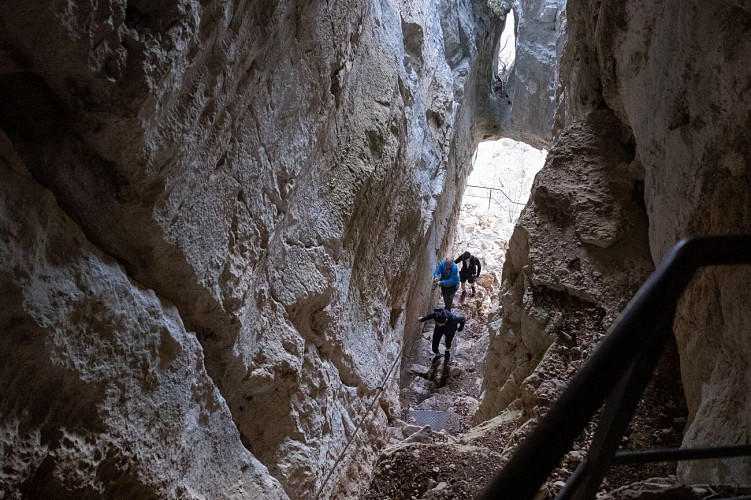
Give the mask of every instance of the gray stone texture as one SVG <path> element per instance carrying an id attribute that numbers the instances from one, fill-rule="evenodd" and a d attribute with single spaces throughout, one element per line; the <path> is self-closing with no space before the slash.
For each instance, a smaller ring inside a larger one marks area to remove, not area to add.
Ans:
<path id="1" fill-rule="evenodd" d="M 571 124 L 560 134 L 532 188 L 532 195 L 515 228 L 503 267 L 500 321 L 489 317 L 490 342 L 483 380 L 483 399 L 475 420 L 490 419 L 508 407 L 524 407 L 527 419 L 541 415 L 558 396 L 573 373 L 583 362 L 629 299 L 653 269 L 647 241 L 647 220 L 645 208 L 633 194 L 639 193 L 640 182 L 629 134 L 612 112 L 605 110 L 592 113 L 584 120 Z"/>
<path id="2" fill-rule="evenodd" d="M 511 121 L 504 132 L 504 136 L 527 143 L 537 148 L 550 148 L 553 140 L 553 128 L 555 113 L 561 90 L 558 72 L 562 51 L 566 38 L 566 0 L 515 0 L 512 5 L 517 17 L 516 48 L 516 58 L 508 85 L 509 97 L 512 102 Z"/>
<path id="3" fill-rule="evenodd" d="M 410 349 L 418 332 L 405 331 L 404 322 L 428 306 L 431 272 L 451 241 L 475 138 L 498 133 L 500 120 L 481 106 L 491 84 L 486 65 L 504 22 L 479 2 L 257 2 L 196 0 L 64 2 L 7 0 L 0 10 L 0 117 L 2 146 L 0 214 L 2 383 L 0 452 L 11 463 L 0 471 L 0 486 L 10 499 L 27 492 L 63 497 L 78 493 L 107 496 L 117 483 L 126 496 L 172 498 L 295 498 L 352 496 L 369 474 L 388 421 L 398 415 L 398 360 L 401 349 Z"/>
<path id="4" fill-rule="evenodd" d="M 569 3 L 570 37 L 583 35 L 572 56 L 589 64 L 570 64 L 571 79 L 581 82 L 582 96 L 591 93 L 591 75 L 598 75 L 604 101 L 633 131 L 637 155 L 645 169 L 645 199 L 649 220 L 649 243 L 654 262 L 659 263 L 675 243 L 688 236 L 751 233 L 751 145 L 749 141 L 751 100 L 747 90 L 751 84 L 751 69 L 746 61 L 751 49 L 751 7 L 744 1 L 713 3 L 696 1 L 682 2 L 598 2 Z M 682 377 L 690 414 L 683 446 L 704 446 L 747 442 L 750 401 L 748 392 L 750 348 L 747 339 L 751 317 L 751 269 L 747 266 L 729 269 L 709 268 L 699 272 L 680 302 L 674 329 L 681 355 Z M 684 462 L 678 469 L 684 481 L 697 482 L 749 484 L 751 460 L 736 460 Z"/>
<path id="5" fill-rule="evenodd" d="M 647 242 L 652 262 L 659 264 L 678 241 L 689 236 L 751 233 L 751 183 L 750 150 L 751 70 L 746 59 L 751 52 L 751 9 L 748 2 L 569 0 L 566 11 L 567 41 L 560 68 L 561 96 L 555 122 L 555 141 L 512 240 L 504 271 L 503 315 L 495 333 L 491 333 L 491 352 L 485 372 L 485 396 L 477 419 L 487 419 L 507 408 L 523 408 L 530 419 L 539 414 L 540 390 L 534 387 L 555 386 L 544 364 L 560 343 L 554 334 L 568 321 L 569 309 L 563 309 L 559 320 L 556 305 L 537 306 L 557 291 L 602 308 L 605 319 L 614 317 L 648 270 L 642 250 Z M 697 447 L 748 443 L 750 350 L 747 340 L 751 318 L 751 268 L 709 268 L 699 272 L 680 301 L 674 327 L 680 353 L 682 380 L 690 413 L 683 446 Z M 679 464 L 679 478 L 684 482 L 749 484 L 751 461 L 745 458 L 719 461 L 695 461 Z M 634 200 L 643 199 L 647 226 L 630 216 L 624 188 L 632 181 Z M 605 113 L 621 124 L 608 131 L 590 125 Z M 618 251 L 622 247 L 639 249 L 638 253 Z M 561 257 L 572 258 L 568 271 Z M 623 301 L 611 301 L 620 291 Z"/>

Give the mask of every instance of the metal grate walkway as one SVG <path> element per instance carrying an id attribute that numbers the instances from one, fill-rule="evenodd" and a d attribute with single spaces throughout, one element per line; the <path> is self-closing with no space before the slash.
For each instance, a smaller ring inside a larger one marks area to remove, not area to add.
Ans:
<path id="1" fill-rule="evenodd" d="M 418 410 L 411 410 L 407 412 L 408 422 L 421 427 L 428 425 L 435 431 L 444 429 L 453 433 L 458 432 L 459 417 L 456 413 L 448 411 Z"/>

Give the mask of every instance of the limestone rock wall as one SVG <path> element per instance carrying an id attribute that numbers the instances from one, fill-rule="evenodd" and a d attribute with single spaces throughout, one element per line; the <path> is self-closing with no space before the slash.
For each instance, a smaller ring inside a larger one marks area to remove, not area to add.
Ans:
<path id="1" fill-rule="evenodd" d="M 512 103 L 511 121 L 504 131 L 504 136 L 527 143 L 535 147 L 549 149 L 552 143 L 555 112 L 560 98 L 560 82 L 558 71 L 567 32 L 566 19 L 566 0 L 515 0 L 512 5 L 517 18 L 516 37 L 516 60 L 509 79 L 508 96 Z"/>
<path id="2" fill-rule="evenodd" d="M 177 308 L 127 276 L 119 262 L 95 248 L 76 224 L 60 210 L 53 195 L 34 180 L 4 134 L 0 136 L 1 175 L 0 192 L 0 232 L 4 241 L 0 249 L 0 284 L 2 288 L 0 374 L 3 384 L 0 430 L 3 465 L 0 488 L 5 498 L 65 498 L 72 492 L 87 498 L 162 496 L 176 498 L 223 496 L 241 498 L 284 498 L 283 488 L 242 444 L 226 403 L 205 369 L 204 353 L 194 334 L 186 330 Z"/>
<path id="3" fill-rule="evenodd" d="M 3 394 L 0 451 L 13 462 L 0 472 L 0 485 L 8 494 L 105 495 L 115 484 L 131 489 L 133 496 L 270 498 L 353 495 L 371 465 L 386 421 L 398 413 L 397 376 L 384 379 L 411 341 L 402 338 L 405 322 L 428 306 L 429 275 L 450 240 L 475 138 L 499 129 L 491 116 L 474 123 L 491 79 L 479 78 L 503 22 L 481 2 L 246 2 L 189 0 L 76 2 L 31 2 L 8 0 L 0 11 L 0 122 L 2 145 L 0 276 L 4 308 L 0 316 Z"/>
<path id="4" fill-rule="evenodd" d="M 495 22 L 487 25 L 488 34 L 482 43 L 494 46 L 479 50 L 473 84 L 468 87 L 469 100 L 475 103 L 472 129 L 474 141 L 494 140 L 506 137 L 525 142 L 539 148 L 548 148 L 553 138 L 554 115 L 559 101 L 558 89 L 559 85 L 558 67 L 566 31 L 565 0 L 504 0 L 493 3 L 503 24 Z M 505 89 L 498 75 L 498 52 L 501 48 L 500 41 L 506 18 L 512 9 L 515 17 L 516 58 L 507 75 L 508 79 Z M 485 21 L 481 18 L 480 23 L 484 26 Z M 460 74 L 466 70 L 460 67 Z"/>
<path id="5" fill-rule="evenodd" d="M 508 409 L 523 410 L 527 429 L 560 394 L 566 383 L 592 350 L 619 312 L 653 269 L 647 243 L 647 221 L 645 208 L 640 199 L 642 170 L 634 155 L 632 138 L 612 112 L 604 110 L 590 114 L 586 119 L 567 126 L 550 151 L 543 169 L 537 174 L 528 205 L 523 211 L 512 236 L 503 269 L 500 318 L 490 318 L 490 344 L 484 372 L 482 403 L 476 415 L 477 422 L 489 419 Z"/>
<path id="6" fill-rule="evenodd" d="M 541 264 L 562 252 L 545 241 L 563 239 L 560 249 L 581 242 L 580 271 L 566 275 L 565 281 L 596 279 L 603 270 L 589 268 L 593 253 L 624 245 L 641 247 L 648 241 L 652 262 L 659 263 L 674 244 L 684 237 L 751 232 L 751 180 L 749 131 L 751 71 L 745 61 L 750 51 L 751 10 L 747 2 L 595 1 L 567 1 L 568 40 L 561 66 L 562 98 L 556 118 L 556 140 L 550 152 L 552 158 L 540 174 L 530 204 L 513 239 L 504 275 L 505 290 L 503 323 L 491 349 L 499 353 L 518 352 L 513 362 L 491 362 L 486 370 L 486 398 L 480 411 L 483 419 L 497 413 L 517 397 L 523 398 L 536 359 L 555 338 L 544 330 L 556 326 L 547 307 L 544 315 L 534 307 L 540 291 L 565 286 L 539 277 Z M 748 442 L 748 364 L 751 357 L 746 340 L 751 322 L 750 296 L 751 272 L 747 266 L 730 269 L 707 269 L 699 273 L 681 301 L 674 328 L 680 354 L 683 384 L 689 409 L 689 424 L 684 436 L 684 446 L 707 446 Z M 615 219 L 604 221 L 624 210 L 609 202 L 594 211 L 609 216 L 597 223 L 588 216 L 561 219 L 550 236 L 539 237 L 535 218 L 543 220 L 545 205 L 565 215 L 590 200 L 591 168 L 599 168 L 624 155 L 620 148 L 607 149 L 587 147 L 571 133 L 603 111 L 607 110 L 621 124 L 608 133 L 632 135 L 633 160 L 626 178 L 643 179 L 643 195 L 634 190 L 634 199 L 644 198 L 649 231 L 629 231 Z M 751 475 L 747 458 L 718 461 L 687 462 L 678 468 L 682 481 L 745 484 Z M 548 182 L 566 150 L 571 165 L 577 164 L 579 192 L 561 196 L 566 184 Z M 597 294 L 581 293 L 591 287 L 567 287 L 567 295 L 591 302 Z M 624 266 L 626 280 L 642 279 L 645 267 Z M 605 312 L 617 313 L 622 304 L 604 303 Z M 510 389 L 522 386 L 521 396 Z"/>
<path id="7" fill-rule="evenodd" d="M 725 2 L 721 4 L 629 1 L 625 2 L 603 2 L 597 9 L 592 2 L 578 2 L 575 15 L 569 8 L 572 30 L 582 34 L 581 52 L 574 51 L 574 59 L 592 55 L 580 71 L 572 63 L 571 74 L 598 75 L 604 101 L 634 132 L 637 154 L 645 168 L 645 199 L 650 220 L 649 241 L 654 260 L 659 263 L 675 243 L 683 237 L 751 232 L 751 151 L 749 143 L 751 98 L 745 90 L 751 85 L 751 71 L 744 61 L 750 51 L 751 7 L 745 2 Z M 690 414 L 683 445 L 700 446 L 748 442 L 748 365 L 751 355 L 746 340 L 751 320 L 750 299 L 751 269 L 747 266 L 734 269 L 707 269 L 698 274 L 680 304 L 674 328 L 680 351 L 683 382 Z M 746 458 L 719 462 L 686 462 L 678 469 L 684 481 L 746 483 L 751 475 L 751 463 Z M 593 94 L 587 78 L 581 78 L 583 95 Z"/>

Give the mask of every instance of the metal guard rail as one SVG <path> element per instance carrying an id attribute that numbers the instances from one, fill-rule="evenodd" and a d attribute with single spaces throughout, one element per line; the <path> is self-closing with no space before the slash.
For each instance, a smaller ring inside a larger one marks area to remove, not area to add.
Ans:
<path id="1" fill-rule="evenodd" d="M 605 402 L 592 443 L 585 459 L 574 472 L 556 499 L 589 499 L 594 497 L 611 463 L 626 463 L 691 459 L 751 455 L 751 445 L 698 450 L 680 449 L 616 454 L 617 447 L 656 365 L 666 341 L 672 333 L 672 324 L 679 298 L 697 270 L 703 266 L 751 264 L 751 235 L 705 237 L 683 240 L 674 247 L 671 253 L 648 279 L 629 303 L 608 333 L 537 426 L 515 452 L 509 461 L 481 493 L 477 500 L 503 499 L 516 500 L 532 499 L 592 418 Z"/>

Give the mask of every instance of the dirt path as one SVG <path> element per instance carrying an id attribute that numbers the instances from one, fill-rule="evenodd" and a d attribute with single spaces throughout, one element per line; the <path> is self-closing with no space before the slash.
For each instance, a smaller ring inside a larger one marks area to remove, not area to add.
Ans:
<path id="1" fill-rule="evenodd" d="M 439 367 L 437 377 L 433 380 L 426 379 L 432 358 L 430 346 L 434 324 L 431 320 L 424 323 L 419 344 L 411 356 L 406 357 L 404 363 L 408 366 L 412 377 L 402 382 L 409 382 L 401 389 L 402 419 L 404 423 L 422 427 L 421 414 L 428 412 L 448 412 L 445 431 L 453 435 L 461 434 L 471 427 L 472 419 L 477 408 L 480 394 L 482 366 L 487 350 L 488 342 L 487 313 L 490 297 L 483 287 L 477 286 L 476 297 L 472 297 L 470 292 L 464 300 L 456 300 L 452 312 L 467 319 L 464 329 L 454 337 L 445 385 L 441 386 L 441 367 Z M 442 340 L 441 353 L 445 349 Z"/>

